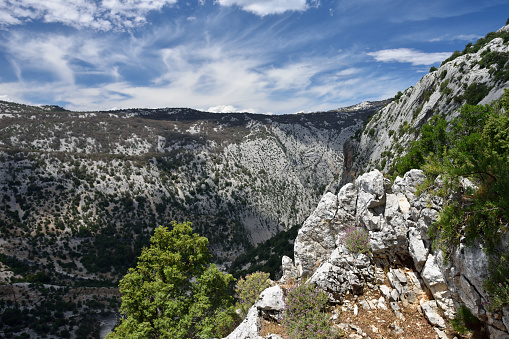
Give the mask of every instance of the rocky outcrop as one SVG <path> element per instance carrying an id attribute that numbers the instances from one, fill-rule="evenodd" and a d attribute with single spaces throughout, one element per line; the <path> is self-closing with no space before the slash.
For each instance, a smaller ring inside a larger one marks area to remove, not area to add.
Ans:
<path id="1" fill-rule="evenodd" d="M 389 301 L 415 300 L 416 292 L 411 288 L 404 289 L 410 279 L 392 267 L 410 267 L 415 271 L 412 285 L 418 285 L 419 280 L 434 300 L 420 304 L 429 322 L 441 328 L 445 327 L 443 318 L 453 318 L 458 307 L 463 304 L 477 317 L 488 324 L 488 329 L 494 333 L 509 335 L 507 324 L 507 310 L 497 316 L 489 313 L 484 306 L 487 297 L 481 284 L 486 276 L 487 257 L 481 245 L 467 247 L 462 244 L 451 256 L 446 264 L 441 252 L 432 250 L 428 232 L 430 225 L 437 219 L 444 201 L 439 197 L 428 194 L 416 195 L 416 187 L 425 180 L 421 170 L 411 170 L 402 177 L 398 177 L 391 186 L 377 169 L 356 179 L 354 184 L 345 184 L 336 197 L 329 192 L 322 200 L 315 211 L 300 230 L 295 243 L 295 259 L 300 276 L 311 275 L 311 281 L 330 294 L 332 301 L 339 302 L 347 293 L 362 294 L 363 289 L 376 281 L 375 264 L 390 270 L 387 275 L 393 290 L 381 286 L 381 291 Z M 348 253 L 342 245 L 340 239 L 345 228 L 351 225 L 352 220 L 369 232 L 372 261 L 367 256 Z"/>
<path id="2" fill-rule="evenodd" d="M 250 308 L 246 317 L 240 325 L 224 339 L 264 339 L 260 336 L 261 320 L 263 318 L 272 317 L 276 320 L 280 319 L 280 315 L 284 308 L 284 297 L 282 288 L 278 285 L 276 285 L 266 289 L 260 294 L 259 298 L 251 308 Z"/>
<path id="3" fill-rule="evenodd" d="M 330 303 L 341 302 L 343 296 L 349 293 L 356 295 L 362 295 L 364 288 L 367 284 L 375 281 L 375 269 L 369 257 L 364 254 L 353 254 L 346 250 L 343 246 L 338 246 L 331 254 L 325 263 L 324 263 L 316 270 L 309 280 L 310 283 L 313 283 L 329 294 Z"/>

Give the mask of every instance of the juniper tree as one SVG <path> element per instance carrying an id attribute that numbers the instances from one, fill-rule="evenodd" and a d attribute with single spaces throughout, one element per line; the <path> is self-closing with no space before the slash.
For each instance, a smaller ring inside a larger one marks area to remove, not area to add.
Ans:
<path id="1" fill-rule="evenodd" d="M 144 248 L 135 268 L 130 268 L 127 275 L 120 281 L 119 285 L 122 296 L 121 312 L 122 316 L 120 323 L 107 338 L 206 338 L 226 335 L 234 320 L 233 298 L 227 294 L 228 285 L 235 279 L 230 275 L 220 272 L 214 264 L 209 264 L 211 256 L 207 246 L 208 239 L 193 233 L 190 223 L 171 222 L 172 230 L 161 226 L 156 228 L 149 248 Z"/>

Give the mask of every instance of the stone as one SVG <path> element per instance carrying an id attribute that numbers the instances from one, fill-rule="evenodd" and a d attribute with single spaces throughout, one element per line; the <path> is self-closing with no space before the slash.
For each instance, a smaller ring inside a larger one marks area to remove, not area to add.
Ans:
<path id="1" fill-rule="evenodd" d="M 281 279 L 279 280 L 282 282 L 287 282 L 291 280 L 297 279 L 299 275 L 299 273 L 295 266 L 294 267 L 293 261 L 291 258 L 286 255 L 282 257 L 282 270 L 283 274 Z"/>
<path id="2" fill-rule="evenodd" d="M 395 278 L 397 278 L 400 283 L 404 285 L 407 284 L 407 279 L 405 274 L 402 270 L 398 269 L 391 269 L 391 271 L 393 274 Z"/>
<path id="3" fill-rule="evenodd" d="M 487 327 L 490 335 L 490 339 L 509 339 L 509 333 L 500 330 L 492 326 L 488 325 Z"/>
<path id="4" fill-rule="evenodd" d="M 408 233 L 409 245 L 409 252 L 414 262 L 416 269 L 420 272 L 425 264 L 429 252 L 427 248 L 422 240 L 419 230 L 418 232 L 415 228 L 410 228 Z"/>
<path id="5" fill-rule="evenodd" d="M 350 183 L 343 186 L 340 190 L 337 196 L 338 208 L 343 210 L 347 213 L 352 214 L 350 215 L 355 215 L 356 211 L 357 199 L 357 191 L 354 184 Z"/>
<path id="6" fill-rule="evenodd" d="M 268 335 L 263 338 L 266 339 L 282 339 L 284 338 L 280 335 L 276 334 L 268 334 Z"/>
<path id="7" fill-rule="evenodd" d="M 440 327 L 441 328 L 445 328 L 445 322 L 443 318 L 438 314 L 438 308 L 437 304 L 435 300 L 430 300 L 432 301 L 426 301 L 421 304 L 422 312 L 423 310 L 424 314 L 428 320 L 431 325 Z"/>
<path id="8" fill-rule="evenodd" d="M 398 199 L 397 195 L 393 194 L 386 194 L 385 213 L 384 212 L 386 220 L 391 220 L 397 212 L 398 214 L 399 212 L 399 206 Z"/>
<path id="9" fill-rule="evenodd" d="M 447 334 L 443 331 L 437 328 L 434 328 L 434 329 L 437 334 L 439 339 L 448 339 Z"/>
<path id="10" fill-rule="evenodd" d="M 258 310 L 255 304 L 249 310 L 247 316 L 237 328 L 224 339 L 264 339 L 259 335 L 261 326 L 260 320 L 258 316 Z"/>
<path id="11" fill-rule="evenodd" d="M 385 302 L 385 299 L 382 297 L 381 297 L 378 299 L 377 308 L 384 310 L 387 310 L 387 306 Z"/>
<path id="12" fill-rule="evenodd" d="M 390 302 L 389 304 L 391 308 L 394 312 L 400 311 L 400 308 L 397 302 Z"/>
<path id="13" fill-rule="evenodd" d="M 380 285 L 379 288 L 382 294 L 385 298 L 388 302 L 389 301 L 391 294 L 391 288 L 385 285 Z"/>
<path id="14" fill-rule="evenodd" d="M 374 269 L 369 257 L 363 254 L 351 254 L 342 247 L 337 247 L 331 254 L 327 262 L 323 263 L 312 276 L 309 281 L 328 293 L 331 302 L 339 302 L 345 294 L 350 292 L 355 295 L 359 295 L 363 293 L 364 287 L 368 281 L 374 280 Z"/>
<path id="15" fill-rule="evenodd" d="M 421 273 L 421 276 L 425 283 L 432 293 L 434 295 L 438 291 L 443 291 L 447 289 L 447 286 L 443 275 L 440 269 L 435 260 L 435 256 L 430 254 L 427 260 Z"/>
<path id="16" fill-rule="evenodd" d="M 509 306 L 504 306 L 502 314 L 503 314 L 502 318 L 502 322 L 503 322 L 505 326 L 507 331 L 509 332 Z"/>
<path id="17" fill-rule="evenodd" d="M 420 220 L 418 221 L 422 221 L 427 229 L 428 227 L 438 219 L 439 213 L 437 210 L 429 208 L 425 208 L 421 210 L 420 215 Z"/>
<path id="18" fill-rule="evenodd" d="M 410 202 L 414 197 L 416 191 L 416 187 L 422 183 L 425 179 L 424 172 L 421 170 L 413 169 L 404 174 L 403 178 L 399 177 L 396 178 L 392 187 L 392 193 L 396 194 L 400 193 L 406 196 L 406 197 Z"/>
<path id="19" fill-rule="evenodd" d="M 361 327 L 355 324 L 349 324 L 349 327 L 353 330 L 357 332 L 359 334 L 361 334 L 363 332 Z"/>
<path id="20" fill-rule="evenodd" d="M 318 268 L 320 263 L 325 262 L 330 254 L 336 246 L 335 242 L 338 232 L 338 228 L 331 222 L 336 213 L 338 200 L 336 195 L 329 192 L 323 196 L 314 212 L 308 217 L 299 230 L 294 246 L 295 264 L 300 276 L 306 277 L 312 275 L 314 271 Z"/>
<path id="21" fill-rule="evenodd" d="M 270 287 L 261 292 L 259 299 L 254 305 L 260 310 L 267 311 L 282 311 L 284 308 L 284 294 L 282 288 L 278 285 Z"/>
<path id="22" fill-rule="evenodd" d="M 403 294 L 403 287 L 399 280 L 397 278 L 395 274 L 391 271 L 387 273 L 387 276 L 392 287 L 393 287 L 395 291 L 396 289 L 398 294 Z"/>
<path id="23" fill-rule="evenodd" d="M 461 299 L 467 308 L 475 315 L 479 314 L 481 310 L 480 311 L 481 305 L 481 297 L 479 294 L 463 275 L 459 275 L 459 284 L 460 288 L 458 289 L 458 293 Z"/>
<path id="24" fill-rule="evenodd" d="M 389 327 L 390 328 L 394 331 L 396 335 L 402 335 L 404 332 L 403 328 L 400 327 L 397 323 L 398 322 L 396 322 L 392 323 Z"/>
<path id="25" fill-rule="evenodd" d="M 416 293 L 412 290 L 409 290 L 409 291 L 405 293 L 405 300 L 412 304 L 417 302 L 417 297 Z"/>
<path id="26" fill-rule="evenodd" d="M 401 213 L 406 214 L 410 212 L 411 205 L 410 204 L 407 199 L 405 195 L 401 194 L 398 194 L 397 196 L 399 209 Z"/>
<path id="27" fill-rule="evenodd" d="M 391 292 L 390 296 L 389 301 L 397 302 L 399 299 L 400 295 L 396 289 L 393 289 Z"/>
<path id="28" fill-rule="evenodd" d="M 362 299 L 359 303 L 361 307 L 365 310 L 367 310 L 371 309 L 371 308 L 366 300 Z"/>
<path id="29" fill-rule="evenodd" d="M 355 186 L 358 191 L 357 210 L 360 208 L 373 208 L 381 205 L 385 203 L 385 199 L 384 180 L 383 174 L 376 169 L 372 171 L 364 174 L 355 180 Z"/>

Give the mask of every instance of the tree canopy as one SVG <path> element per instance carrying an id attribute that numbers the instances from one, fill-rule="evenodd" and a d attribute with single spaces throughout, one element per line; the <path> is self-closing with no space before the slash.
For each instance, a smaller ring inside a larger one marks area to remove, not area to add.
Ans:
<path id="1" fill-rule="evenodd" d="M 231 275 L 220 272 L 214 264 L 209 264 L 211 256 L 207 246 L 209 240 L 194 233 L 189 222 L 183 223 L 171 222 L 172 230 L 162 226 L 156 228 L 149 248 L 144 248 L 135 268 L 130 268 L 127 275 L 121 280 L 119 286 L 122 296 L 121 315 L 121 323 L 108 335 L 108 339 L 117 338 L 207 338 L 226 335 L 234 320 L 233 298 L 227 294 L 228 286 L 234 279 Z"/>

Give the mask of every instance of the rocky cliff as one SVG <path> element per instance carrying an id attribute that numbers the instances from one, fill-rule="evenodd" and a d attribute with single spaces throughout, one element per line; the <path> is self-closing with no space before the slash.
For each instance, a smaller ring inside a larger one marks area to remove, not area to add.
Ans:
<path id="1" fill-rule="evenodd" d="M 484 38 L 480 39 L 474 44 L 468 44 L 462 52 L 457 51 L 437 69 L 433 69 L 427 74 L 414 86 L 397 95 L 392 102 L 374 114 L 366 124 L 361 134 L 357 135 L 356 142 L 353 147 L 355 151 L 353 169 L 358 174 L 376 168 L 382 171 L 388 171 L 396 158 L 403 154 L 410 142 L 418 138 L 420 134 L 420 127 L 437 114 L 445 117 L 449 120 L 459 115 L 459 108 L 464 104 L 487 104 L 503 96 L 504 89 L 509 87 L 509 26 L 505 26 L 498 31 L 490 33 Z"/>
<path id="2" fill-rule="evenodd" d="M 442 198 L 426 193 L 416 196 L 416 187 L 424 181 L 423 171 L 413 170 L 398 178 L 391 184 L 377 169 L 359 177 L 352 183 L 343 186 L 337 195 L 330 193 L 324 195 L 314 212 L 307 219 L 300 230 L 295 243 L 295 267 L 289 258 L 283 258 L 284 275 L 280 283 L 284 287 L 285 282 L 292 279 L 300 279 L 314 284 L 329 294 L 329 302 L 336 306 L 331 313 L 331 321 L 353 338 L 359 335 L 379 338 L 381 334 L 393 337 L 413 337 L 416 324 L 420 327 L 419 338 L 452 338 L 456 335 L 449 322 L 462 304 L 487 326 L 478 330 L 477 335 L 493 338 L 509 338 L 509 308 L 497 313 L 491 313 L 485 306 L 488 297 L 482 288 L 482 281 L 486 277 L 487 258 L 481 246 L 460 246 L 446 261 L 440 251 L 433 250 L 427 232 L 428 228 L 436 219 L 444 202 Z M 280 297 L 268 297 L 268 293 L 264 292 L 243 325 L 245 329 L 233 333 L 229 338 L 259 338 L 265 310 L 278 311 L 277 303 Z M 369 246 L 371 255 L 350 253 L 341 240 L 347 229 L 353 223 L 364 226 L 370 234 Z M 273 299 L 272 304 L 277 306 L 268 309 L 267 302 Z M 369 318 L 367 322 L 362 315 L 363 309 Z M 391 319 L 382 322 L 375 319 Z M 472 184 L 464 181 L 465 187 Z"/>

